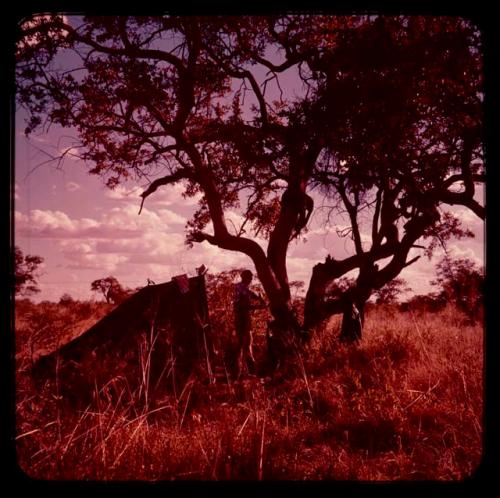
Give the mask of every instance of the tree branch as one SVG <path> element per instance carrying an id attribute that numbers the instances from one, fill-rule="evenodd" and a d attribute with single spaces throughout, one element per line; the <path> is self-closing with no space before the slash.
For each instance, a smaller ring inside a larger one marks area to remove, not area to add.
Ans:
<path id="1" fill-rule="evenodd" d="M 248 238 L 231 235 L 228 233 L 223 236 L 212 235 L 201 231 L 191 234 L 190 240 L 194 242 L 201 242 L 206 241 L 223 249 L 240 252 L 245 254 L 251 258 L 255 266 L 259 279 L 263 286 L 272 304 L 277 308 L 283 308 L 287 307 L 287 300 L 283 292 L 283 290 L 272 269 L 261 246 L 253 240 Z"/>
<path id="2" fill-rule="evenodd" d="M 276 65 L 265 59 L 257 55 L 253 56 L 256 61 L 261 64 L 267 67 L 270 71 L 274 73 L 278 72 L 282 72 L 288 69 L 297 63 L 302 61 L 302 58 L 297 55 L 299 54 L 294 54 L 291 58 L 287 59 L 282 63 L 280 65 Z"/>
<path id="3" fill-rule="evenodd" d="M 372 244 L 375 244 L 375 241 L 378 240 L 378 225 L 381 207 L 382 191 L 381 189 L 378 189 L 376 195 L 375 211 L 374 212 L 372 224 Z"/>
<path id="4" fill-rule="evenodd" d="M 486 216 L 486 208 L 478 203 L 476 200 L 465 195 L 465 193 L 456 193 L 447 191 L 445 192 L 441 192 L 439 196 L 439 200 L 445 203 L 452 205 L 462 205 L 470 209 L 480 218 L 484 220 Z"/>
<path id="5" fill-rule="evenodd" d="M 142 210 L 145 199 L 150 195 L 155 192 L 161 186 L 175 183 L 182 179 L 191 179 L 192 175 L 189 171 L 183 170 L 179 170 L 174 173 L 160 178 L 153 181 L 148 187 L 145 191 L 140 194 L 142 198 L 140 209 L 138 214 L 140 215 Z"/>
<path id="6" fill-rule="evenodd" d="M 420 256 L 421 255 L 417 256 L 408 261 L 404 264 L 404 268 L 408 267 L 409 266 L 415 262 L 422 257 Z M 413 245 L 412 247 L 417 247 Z"/>
<path id="7" fill-rule="evenodd" d="M 133 58 L 148 59 L 152 59 L 166 62 L 174 66 L 178 71 L 181 76 L 186 70 L 181 60 L 181 59 L 167 52 L 157 49 L 145 49 L 130 45 L 125 48 L 117 48 L 105 46 L 98 43 L 89 37 L 83 36 L 81 35 L 69 25 L 62 23 L 61 27 L 69 32 L 75 41 L 89 45 L 97 51 L 111 55 L 120 55 Z"/>
<path id="8" fill-rule="evenodd" d="M 259 105 L 262 123 L 264 125 L 268 123 L 268 115 L 267 110 L 266 103 L 259 86 L 252 73 L 248 70 L 238 70 L 233 68 L 228 65 L 224 65 L 223 61 L 218 57 L 210 47 L 205 47 L 207 51 L 215 62 L 225 67 L 228 75 L 237 78 L 241 78 L 248 79 L 251 85 L 255 95 L 259 103 Z"/>
<path id="9" fill-rule="evenodd" d="M 443 190 L 446 190 L 453 184 L 460 181 L 465 182 L 463 174 L 456 174 L 451 176 L 444 180 L 441 186 L 442 186 Z M 480 183 L 484 183 L 486 180 L 486 175 L 484 174 L 473 174 L 472 177 L 473 182 Z"/>
<path id="10" fill-rule="evenodd" d="M 360 256 L 364 253 L 363 251 L 360 233 L 358 224 L 357 219 L 357 207 L 351 203 L 349 199 L 345 190 L 345 186 L 341 183 L 339 183 L 338 190 L 340 194 L 350 218 L 353 237 L 354 242 L 357 255 Z"/>

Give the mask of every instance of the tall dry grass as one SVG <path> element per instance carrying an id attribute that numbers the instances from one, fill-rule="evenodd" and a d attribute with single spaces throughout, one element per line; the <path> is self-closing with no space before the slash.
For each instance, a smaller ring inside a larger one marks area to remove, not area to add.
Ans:
<path id="1" fill-rule="evenodd" d="M 43 479 L 150 480 L 193 479 L 264 479 L 413 480 L 417 479 L 458 480 L 470 476 L 481 460 L 483 379 L 483 331 L 481 325 L 470 326 L 457 310 L 450 307 L 438 313 L 402 312 L 390 307 L 379 307 L 368 310 L 363 341 L 359 346 L 347 346 L 338 342 L 339 317 L 334 317 L 322 330 L 318 330 L 306 350 L 296 356 L 289 369 L 272 377 L 251 377 L 233 381 L 229 375 L 212 384 L 202 376 L 188 378 L 182 389 L 153 401 L 143 395 L 147 388 L 147 347 L 141 346 L 144 380 L 136 390 L 130 390 L 119 376 L 104 386 L 95 386 L 94 400 L 78 412 L 59 394 L 57 382 L 47 383 L 37 390 L 30 375 L 32 345 L 30 334 L 39 329 L 44 317 L 44 310 L 18 309 L 17 333 L 17 448 L 19 465 L 30 476 Z M 227 307 L 219 309 L 213 322 L 225 327 L 218 347 L 228 347 L 231 341 L 230 320 Z M 263 313 L 256 320 L 256 358 L 263 362 L 265 351 L 265 317 Z M 59 333 L 53 318 L 47 329 L 54 337 Z M 68 309 L 65 324 L 74 319 L 75 310 Z"/>

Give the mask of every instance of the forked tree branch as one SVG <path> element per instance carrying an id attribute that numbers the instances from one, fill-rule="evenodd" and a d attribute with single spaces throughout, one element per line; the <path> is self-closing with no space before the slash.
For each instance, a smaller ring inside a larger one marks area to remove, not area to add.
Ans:
<path id="1" fill-rule="evenodd" d="M 143 207 L 144 202 L 147 197 L 155 192 L 161 186 L 175 183 L 183 179 L 191 179 L 193 174 L 186 170 L 179 170 L 174 173 L 160 178 L 153 181 L 148 187 L 145 191 L 140 194 L 142 198 L 140 209 L 138 214 L 140 215 Z"/>

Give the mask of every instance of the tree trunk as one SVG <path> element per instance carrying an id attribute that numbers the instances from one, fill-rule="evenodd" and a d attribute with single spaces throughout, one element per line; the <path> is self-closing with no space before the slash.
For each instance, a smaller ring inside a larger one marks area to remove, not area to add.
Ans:
<path id="1" fill-rule="evenodd" d="M 328 284 L 336 278 L 340 277 L 345 271 L 343 267 L 334 259 L 328 256 L 324 263 L 319 263 L 314 266 L 308 290 L 305 298 L 304 317 L 304 328 L 308 330 L 333 314 L 342 312 L 344 307 L 344 303 L 340 301 L 335 304 L 333 302 L 325 303 L 325 295 Z"/>
<path id="2" fill-rule="evenodd" d="M 379 289 L 388 282 L 398 276 L 403 269 L 418 260 L 420 256 L 415 257 L 407 261 L 408 254 L 415 242 L 429 225 L 423 222 L 418 226 L 408 229 L 396 249 L 390 244 L 386 243 L 379 246 L 367 253 L 357 254 L 340 261 L 328 256 L 324 263 L 319 263 L 314 266 L 308 290 L 306 295 L 304 311 L 304 329 L 309 330 L 331 316 L 340 313 L 344 315 L 340 334 L 343 340 L 356 341 L 361 339 L 364 320 L 364 307 L 374 289 Z M 329 284 L 349 271 L 359 267 L 359 275 L 356 281 L 356 286 L 337 299 L 326 299 L 326 291 Z M 380 270 L 375 261 L 393 256 L 390 262 Z"/>
<path id="3" fill-rule="evenodd" d="M 291 303 L 290 292 L 288 285 L 281 282 L 276 278 L 266 280 L 265 285 L 260 275 L 269 274 L 274 275 L 270 265 L 263 268 L 262 265 L 254 261 L 255 266 L 269 302 L 269 307 L 273 320 L 268 324 L 267 333 L 268 365 L 270 370 L 274 371 L 281 366 L 284 365 L 297 346 L 303 342 L 302 329 Z"/>
<path id="4" fill-rule="evenodd" d="M 271 309 L 273 320 L 268 324 L 267 335 L 267 346 L 270 371 L 274 371 L 286 363 L 303 344 L 307 337 L 302 334 L 303 330 L 291 306 Z"/>

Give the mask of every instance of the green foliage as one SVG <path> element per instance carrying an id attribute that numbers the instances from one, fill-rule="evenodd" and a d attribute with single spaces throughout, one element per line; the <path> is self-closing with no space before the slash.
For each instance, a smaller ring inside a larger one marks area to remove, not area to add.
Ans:
<path id="1" fill-rule="evenodd" d="M 424 294 L 419 294 L 411 297 L 408 301 L 401 304 L 401 308 L 403 311 L 436 312 L 442 310 L 446 305 L 447 301 L 443 295 L 437 291 L 432 293 Z"/>

